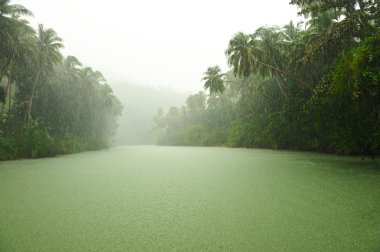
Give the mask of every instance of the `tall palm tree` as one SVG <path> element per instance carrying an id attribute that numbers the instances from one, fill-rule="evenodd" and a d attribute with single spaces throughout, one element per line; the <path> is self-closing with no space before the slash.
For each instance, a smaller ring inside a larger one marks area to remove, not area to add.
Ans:
<path id="1" fill-rule="evenodd" d="M 263 76 L 271 76 L 275 82 L 282 93 L 283 97 L 287 98 L 286 87 L 286 81 L 282 73 L 277 71 L 280 69 L 285 69 L 289 64 L 289 57 L 286 56 L 286 51 L 283 46 L 284 42 L 284 38 L 282 33 L 279 27 L 274 26 L 272 27 L 262 27 L 256 30 L 255 34 L 255 38 L 257 41 L 257 47 L 256 51 L 260 51 L 260 55 L 256 56 L 256 61 L 260 62 L 256 67 L 256 72 L 258 72 Z M 267 65 L 274 66 L 269 68 Z M 266 62 L 266 64 L 261 62 Z"/>
<path id="2" fill-rule="evenodd" d="M 255 41 L 252 37 L 241 32 L 238 32 L 230 41 L 228 47 L 225 53 L 227 57 L 227 62 L 229 66 L 233 68 L 234 75 L 246 78 L 252 73 L 253 66 L 255 63 L 253 60 L 253 51 L 256 46 Z"/>
<path id="3" fill-rule="evenodd" d="M 10 16 L 15 15 L 33 15 L 32 12 L 27 9 L 23 6 L 18 4 L 10 4 L 10 0 L 0 0 L 0 19 L 2 23 L 4 19 L 8 19 Z"/>
<path id="4" fill-rule="evenodd" d="M 26 104 L 26 108 L 24 116 L 24 124 L 28 123 L 31 119 L 31 115 L 33 100 L 36 90 L 39 78 L 41 74 L 44 70 L 51 70 L 54 64 L 61 62 L 62 56 L 59 49 L 63 47 L 61 38 L 57 36 L 56 32 L 52 29 L 45 29 L 41 23 L 38 29 L 38 36 L 36 48 L 36 66 L 34 75 L 32 81 L 32 86 L 31 91 L 27 99 Z"/>
<path id="5" fill-rule="evenodd" d="M 0 0 L 0 64 L 0 82 L 5 75 L 9 68 L 13 59 L 18 52 L 17 48 L 19 44 L 20 28 L 24 29 L 24 32 L 26 32 L 26 28 L 30 28 L 25 20 L 21 20 L 19 16 L 25 15 L 32 16 L 33 14 L 27 9 L 21 5 L 15 4 L 11 5 L 9 0 Z"/>
<path id="6" fill-rule="evenodd" d="M 10 110 L 12 95 L 12 83 L 17 72 L 16 68 L 20 67 L 28 59 L 35 44 L 35 32 L 29 25 L 27 20 L 20 19 L 20 17 L 14 14 L 8 21 L 7 16 L 4 17 L 8 26 L 1 25 L 0 32 L 0 83 L 3 82 L 3 86 L 0 86 L 4 95 L 8 97 L 8 111 Z M 6 97 L 0 111 L 0 120 L 5 112 L 5 107 Z"/>
<path id="7" fill-rule="evenodd" d="M 82 69 L 78 68 L 82 66 L 82 63 L 74 56 L 67 56 L 64 60 L 64 65 L 66 72 L 69 76 L 74 78 L 77 79 L 81 70 Z"/>
<path id="8" fill-rule="evenodd" d="M 204 74 L 204 78 L 201 80 L 205 81 L 204 86 L 205 89 L 210 91 L 210 94 L 218 93 L 222 93 L 225 89 L 224 83 L 223 79 L 224 75 L 221 71 L 220 67 L 216 65 L 217 66 L 209 67 L 207 70 Z"/>
<path id="9" fill-rule="evenodd" d="M 91 139 L 95 137 L 96 125 L 95 121 L 99 119 L 98 116 L 98 108 L 102 107 L 98 99 L 99 95 L 100 85 L 105 83 L 106 81 L 102 74 L 98 71 L 94 71 L 91 67 L 84 67 L 79 73 L 79 82 L 80 87 L 79 91 L 84 99 L 81 99 L 78 104 L 77 113 L 74 120 L 78 120 L 77 126 L 75 130 L 81 134 L 85 139 Z M 79 123 L 79 119 L 83 121 L 83 124 Z"/>
<path id="10" fill-rule="evenodd" d="M 251 73 L 256 72 L 260 72 L 265 74 L 269 71 L 273 73 L 277 73 L 279 75 L 284 75 L 294 80 L 301 85 L 311 89 L 311 88 L 304 83 L 304 81 L 286 71 L 283 70 L 264 61 L 268 58 L 269 53 L 265 51 L 261 43 L 260 38 L 261 33 L 247 35 L 240 32 L 235 35 L 230 41 L 227 49 L 225 53 L 227 57 L 227 62 L 229 66 L 233 68 L 234 74 L 246 79 Z"/>
<path id="11" fill-rule="evenodd" d="M 20 24 L 19 16 L 33 16 L 32 12 L 27 9 L 23 6 L 18 4 L 10 4 L 10 0 L 0 0 L 0 34 L 1 38 L 0 42 L 3 43 L 5 42 L 3 41 L 10 42 L 13 36 L 14 30 L 14 28 Z"/>

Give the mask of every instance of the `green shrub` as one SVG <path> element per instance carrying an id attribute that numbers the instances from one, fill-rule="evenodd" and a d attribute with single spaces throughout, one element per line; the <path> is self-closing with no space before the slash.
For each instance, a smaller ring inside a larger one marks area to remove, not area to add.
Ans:
<path id="1" fill-rule="evenodd" d="M 15 159 L 18 157 L 18 150 L 16 142 L 13 139 L 9 138 L 0 137 L 0 161 Z"/>
<path id="2" fill-rule="evenodd" d="M 25 128 L 24 133 L 22 137 L 22 142 L 21 153 L 22 157 L 29 158 L 38 158 L 43 157 L 54 156 L 58 153 L 58 149 L 53 137 L 49 134 L 47 130 L 39 126 L 36 122 L 32 122 Z"/>

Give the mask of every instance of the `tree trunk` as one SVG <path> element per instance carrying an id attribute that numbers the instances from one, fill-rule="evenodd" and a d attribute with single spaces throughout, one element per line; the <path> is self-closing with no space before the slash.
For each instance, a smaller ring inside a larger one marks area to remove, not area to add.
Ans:
<path id="1" fill-rule="evenodd" d="M 285 99 L 287 99 L 287 96 L 284 90 L 282 85 L 278 79 L 276 77 L 276 82 L 281 92 Z M 283 82 L 283 78 L 281 78 L 282 80 Z"/>
<path id="2" fill-rule="evenodd" d="M 11 63 L 12 59 L 12 57 L 10 57 L 7 62 L 0 74 L 0 84 L 2 79 L 4 77 Z"/>
<path id="3" fill-rule="evenodd" d="M 8 70 L 9 66 L 10 66 L 12 61 L 12 57 L 9 57 L 8 62 L 7 60 L 6 64 L 0 74 L 0 85 L 3 78 L 6 74 L 6 73 Z M 6 102 L 4 102 L 4 105 L 3 103 L 2 108 L 0 112 L 0 120 L 3 116 L 6 105 Z M 6 93 L 8 94 L 9 90 L 10 81 L 8 78 L 8 81 L 6 89 Z"/>
<path id="4" fill-rule="evenodd" d="M 6 99 L 2 105 L 2 107 L 0 113 L 0 120 L 1 120 L 4 114 L 6 105 Z M 10 83 L 9 79 L 8 81 L 7 79 L 6 94 L 7 94 L 9 93 Z"/>
<path id="5" fill-rule="evenodd" d="M 277 83 L 279 87 L 280 88 L 283 95 L 286 100 L 288 98 L 284 88 L 285 84 L 285 82 L 284 78 L 282 74 L 279 74 L 278 77 L 280 80 L 279 82 L 277 78 Z M 279 69 L 278 65 L 275 63 L 274 63 L 276 68 Z"/>
<path id="6" fill-rule="evenodd" d="M 310 90 L 314 90 L 311 87 L 304 83 L 304 81 L 284 71 L 278 68 L 265 63 L 260 61 L 255 58 L 254 57 L 254 61 L 257 62 L 257 63 L 267 67 L 276 71 L 290 77 L 291 78 L 296 81 L 304 87 L 308 88 Z"/>
<path id="7" fill-rule="evenodd" d="M 25 127 L 27 123 L 29 123 L 31 116 L 32 105 L 34 96 L 36 90 L 37 84 L 40 74 L 42 70 L 41 64 L 40 64 L 36 73 L 33 79 L 32 90 L 30 95 L 26 103 L 26 110 L 24 116 L 24 125 Z"/>
<path id="8" fill-rule="evenodd" d="M 12 90 L 12 83 L 9 79 L 9 83 L 8 98 L 8 111 L 10 111 L 11 107 Z"/>

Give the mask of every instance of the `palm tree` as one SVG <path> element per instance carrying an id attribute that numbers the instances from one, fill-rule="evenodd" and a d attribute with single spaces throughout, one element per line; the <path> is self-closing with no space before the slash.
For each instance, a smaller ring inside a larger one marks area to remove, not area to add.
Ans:
<path id="1" fill-rule="evenodd" d="M 208 88 L 210 92 L 210 94 L 218 93 L 222 93 L 225 89 L 224 83 L 223 79 L 224 75 L 221 71 L 220 67 L 216 65 L 217 66 L 209 67 L 207 70 L 204 74 L 204 78 L 201 80 L 205 80 L 204 87 L 207 91 Z"/>
<path id="2" fill-rule="evenodd" d="M 95 121 L 100 119 L 98 116 L 98 110 L 99 108 L 103 109 L 98 98 L 99 98 L 100 86 L 106 83 L 106 81 L 102 74 L 98 71 L 94 71 L 91 67 L 84 67 L 79 73 L 79 80 L 80 86 L 79 91 L 84 99 L 81 99 L 78 103 L 77 114 L 76 112 L 75 120 L 78 121 L 76 129 L 75 128 L 76 132 L 80 132 L 81 136 L 87 139 L 95 139 L 96 131 L 96 125 Z M 107 88 L 104 88 L 103 91 L 107 91 Z M 78 123 L 81 119 L 82 123 Z M 108 91 L 111 92 L 111 90 Z"/>
<path id="3" fill-rule="evenodd" d="M 0 0 L 0 18 L 1 22 L 3 22 L 11 16 L 16 15 L 33 15 L 32 12 L 27 9 L 23 6 L 18 4 L 10 4 L 10 0 Z"/>
<path id="4" fill-rule="evenodd" d="M 44 70 L 48 70 L 52 69 L 53 65 L 62 61 L 62 56 L 59 49 L 63 47 L 62 39 L 57 36 L 56 32 L 52 29 L 45 29 L 41 23 L 39 26 L 36 53 L 36 67 L 34 75 L 32 81 L 32 88 L 29 96 L 26 102 L 26 108 L 24 116 L 24 124 L 28 123 L 31 118 L 31 113 L 33 100 L 36 90 L 38 81 L 41 74 Z"/>
<path id="5" fill-rule="evenodd" d="M 25 15 L 33 16 L 33 14 L 27 9 L 21 5 L 15 4 L 11 5 L 9 0 L 0 0 L 0 62 L 1 66 L 0 71 L 0 82 L 7 72 L 16 53 L 18 53 L 19 45 L 20 28 L 24 29 L 24 33 L 26 28 L 30 28 L 25 20 L 19 20 L 20 16 Z"/>
<path id="6" fill-rule="evenodd" d="M 19 40 L 18 35 L 20 34 L 18 28 L 21 26 L 27 26 L 27 22 L 24 20 L 19 20 L 20 16 L 25 15 L 31 16 L 34 14 L 27 9 L 23 6 L 18 4 L 9 4 L 10 0 L 0 0 L 0 59 L 2 67 L 0 69 L 0 82 L 8 70 L 15 53 L 17 51 L 15 47 L 17 47 Z"/>
<path id="7" fill-rule="evenodd" d="M 8 111 L 10 110 L 12 95 L 12 86 L 13 78 L 18 70 L 14 70 L 25 62 L 33 49 L 35 38 L 35 32 L 29 25 L 27 20 L 20 19 L 17 13 L 29 12 L 21 6 L 16 7 L 6 8 L 2 5 L 2 9 L 6 9 L 0 15 L 0 83 L 3 82 L 4 86 L 0 86 L 0 88 L 4 96 L 3 104 L 0 111 L 0 120 L 5 112 L 5 107 L 6 97 L 8 94 Z M 13 14 L 11 16 L 5 15 L 6 11 Z"/>
<path id="8" fill-rule="evenodd" d="M 274 66 L 263 61 L 262 59 L 268 59 L 268 54 L 269 56 L 271 52 L 265 51 L 260 36 L 262 36 L 263 31 L 259 29 L 258 33 L 247 35 L 241 32 L 236 34 L 230 41 L 227 49 L 225 53 L 227 57 L 227 62 L 230 67 L 233 67 L 234 74 L 246 79 L 252 73 L 257 71 L 265 75 L 269 72 L 275 73 L 279 75 L 284 75 L 296 81 L 303 86 L 310 88 L 302 80 L 283 70 L 276 66 Z M 282 91 L 285 96 L 284 90 L 282 90 Z"/>
<path id="9" fill-rule="evenodd" d="M 64 65 L 67 75 L 73 78 L 77 79 L 79 78 L 79 74 L 81 70 L 82 69 L 78 68 L 82 66 L 82 63 L 74 56 L 67 56 L 64 60 Z"/>
<path id="10" fill-rule="evenodd" d="M 279 69 L 283 69 L 289 65 L 289 57 L 287 57 L 286 49 L 284 47 L 284 42 L 285 42 L 283 34 L 277 26 L 271 27 L 262 27 L 256 30 L 255 34 L 255 38 L 257 41 L 257 47 L 256 51 L 260 51 L 260 55 L 256 56 L 256 61 L 260 62 L 256 67 L 258 72 L 265 77 L 270 75 L 277 85 L 281 92 L 284 98 L 287 98 L 286 85 L 286 81 L 282 73 L 277 71 Z M 260 56 L 260 60 L 258 59 Z"/>
<path id="11" fill-rule="evenodd" d="M 251 74 L 253 68 L 254 62 L 252 57 L 254 48 L 256 47 L 255 43 L 256 41 L 249 36 L 239 31 L 230 41 L 228 47 L 225 53 L 227 57 L 227 62 L 229 66 L 233 68 L 234 75 L 246 78 Z"/>

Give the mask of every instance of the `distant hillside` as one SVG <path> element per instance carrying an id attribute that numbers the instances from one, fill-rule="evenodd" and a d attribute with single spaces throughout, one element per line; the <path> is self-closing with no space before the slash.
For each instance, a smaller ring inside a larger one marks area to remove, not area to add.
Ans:
<path id="1" fill-rule="evenodd" d="M 171 90 L 154 88 L 128 84 L 129 83 L 122 83 L 112 82 L 112 87 L 115 94 L 123 104 L 124 108 L 123 114 L 119 121 L 119 127 L 115 139 L 115 143 L 119 145 L 148 144 L 154 144 L 156 139 L 152 129 L 154 125 L 152 119 L 154 115 L 160 107 L 166 110 L 172 106 L 182 106 L 184 103 L 188 94 L 176 92 Z"/>

